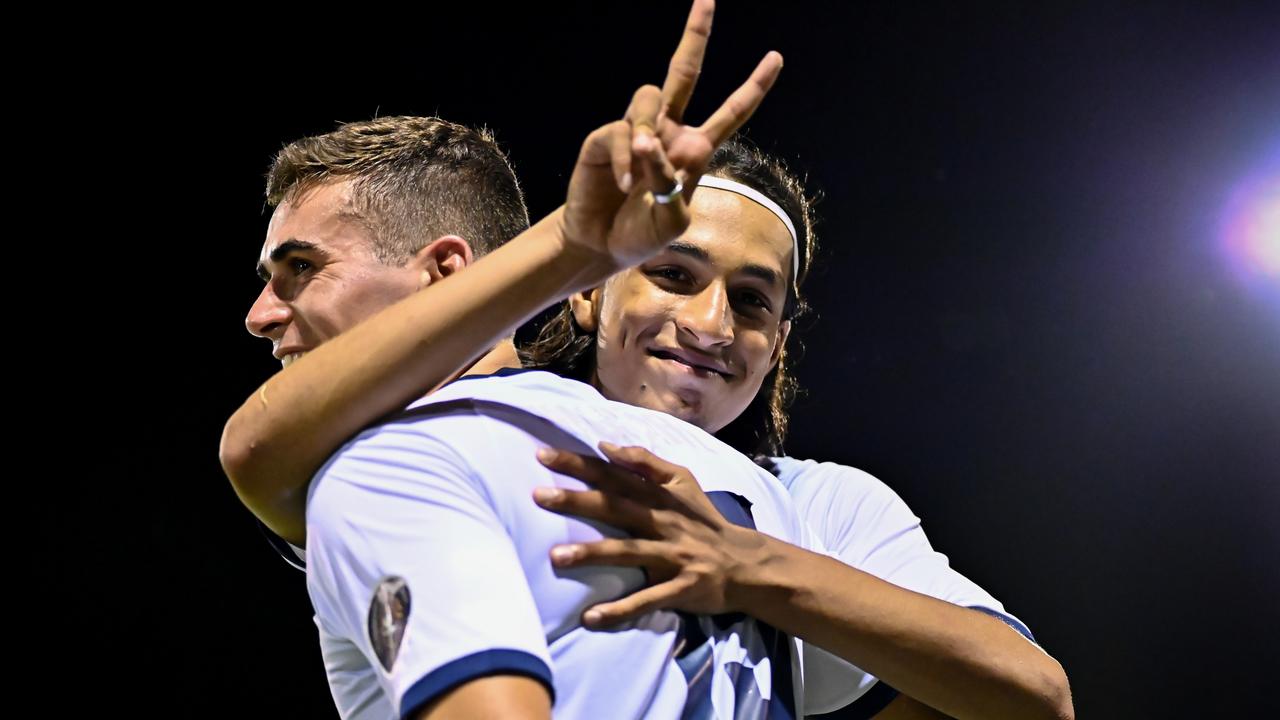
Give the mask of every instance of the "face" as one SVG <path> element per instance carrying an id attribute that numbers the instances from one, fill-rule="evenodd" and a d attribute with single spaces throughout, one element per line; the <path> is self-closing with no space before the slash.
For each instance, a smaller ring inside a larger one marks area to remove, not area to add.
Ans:
<path id="1" fill-rule="evenodd" d="M 350 213 L 350 181 L 319 185 L 292 202 L 281 203 L 273 214 L 259 260 L 259 271 L 266 284 L 246 317 L 246 327 L 254 335 L 271 339 L 274 355 L 285 367 L 303 354 L 416 290 L 420 285 L 420 272 L 413 261 L 399 268 L 383 264 L 374 256 L 371 232 Z"/>
<path id="2" fill-rule="evenodd" d="M 715 433 L 746 409 L 777 360 L 790 325 L 782 319 L 794 249 L 789 232 L 775 215 L 747 198 L 722 190 L 702 187 L 694 197 L 690 229 L 661 254 L 642 265 L 614 276 L 600 289 L 574 299 L 575 320 L 586 329 L 597 330 L 596 385 L 610 399 L 665 412 Z"/>

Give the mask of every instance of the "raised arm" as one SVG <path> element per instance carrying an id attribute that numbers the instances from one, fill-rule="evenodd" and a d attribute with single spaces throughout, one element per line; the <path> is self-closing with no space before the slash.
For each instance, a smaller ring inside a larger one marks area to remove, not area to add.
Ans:
<path id="1" fill-rule="evenodd" d="M 447 281 L 455 274 L 442 264 L 441 278 L 318 347 L 271 378 L 240 406 L 225 426 L 219 453 L 224 469 L 243 502 L 274 532 L 299 546 L 306 538 L 303 511 L 308 479 L 334 450 L 362 427 L 448 381 L 540 309 L 576 291 L 596 285 L 618 269 L 647 259 L 680 233 L 690 222 L 686 201 L 712 152 L 754 112 L 781 70 L 781 55 L 769 53 L 739 89 L 702 126 L 686 126 L 681 117 L 704 53 L 713 11 L 711 0 L 696 0 L 671 66 L 674 79 L 669 78 L 662 91 L 650 85 L 638 90 L 626 117 L 596 130 L 585 141 L 571 180 L 565 205 L 468 269 L 469 282 Z M 666 193 L 683 179 L 686 192 L 666 203 L 655 203 L 653 192 Z"/>

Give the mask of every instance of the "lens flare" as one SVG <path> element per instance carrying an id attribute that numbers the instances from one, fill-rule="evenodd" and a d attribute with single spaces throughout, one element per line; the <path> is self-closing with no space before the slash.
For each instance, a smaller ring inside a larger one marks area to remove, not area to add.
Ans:
<path id="1" fill-rule="evenodd" d="M 1270 284 L 1280 282 L 1280 170 L 1254 177 L 1242 182 L 1232 194 L 1224 216 L 1222 239 L 1230 260 L 1238 273 L 1252 280 L 1262 280 Z"/>

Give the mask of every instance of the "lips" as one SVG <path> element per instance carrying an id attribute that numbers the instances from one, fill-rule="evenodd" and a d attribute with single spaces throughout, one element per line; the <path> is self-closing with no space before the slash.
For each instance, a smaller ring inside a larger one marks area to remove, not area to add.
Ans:
<path id="1" fill-rule="evenodd" d="M 646 351 L 650 356 L 681 365 L 696 375 L 704 377 L 718 376 L 725 380 L 729 380 L 732 376 L 723 365 L 713 360 L 700 358 L 686 352 L 663 349 L 653 348 Z"/>

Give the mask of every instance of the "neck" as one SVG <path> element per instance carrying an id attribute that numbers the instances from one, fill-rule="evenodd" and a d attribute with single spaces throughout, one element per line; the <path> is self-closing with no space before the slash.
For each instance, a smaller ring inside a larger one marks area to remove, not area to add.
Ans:
<path id="1" fill-rule="evenodd" d="M 478 358 L 472 365 L 465 369 L 456 376 L 477 375 L 484 375 L 491 374 L 501 369 L 510 368 L 520 368 L 521 364 L 512 339 L 508 338 L 501 341 L 486 353 Z"/>
<path id="2" fill-rule="evenodd" d="M 469 365 L 449 376 L 424 395 L 429 395 L 444 386 L 460 377 L 471 375 L 489 375 L 506 368 L 514 368 L 518 369 L 522 367 L 512 338 L 508 338 L 501 341 Z"/>

